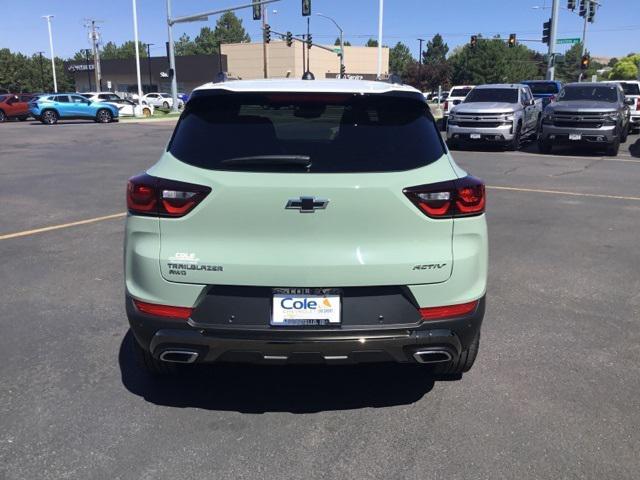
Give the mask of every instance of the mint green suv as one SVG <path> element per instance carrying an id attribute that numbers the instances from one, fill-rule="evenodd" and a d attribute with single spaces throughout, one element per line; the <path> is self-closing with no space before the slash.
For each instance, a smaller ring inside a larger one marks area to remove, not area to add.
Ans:
<path id="1" fill-rule="evenodd" d="M 336 80 L 261 80 L 207 84 L 194 91 L 160 160 L 143 174 L 130 179 L 127 191 L 128 212 L 125 242 L 126 308 L 141 364 L 154 374 L 173 372 L 185 364 L 229 361 L 268 364 L 315 363 L 338 364 L 391 361 L 426 365 L 439 374 L 460 374 L 470 369 L 477 355 L 484 311 L 487 271 L 487 238 L 484 184 L 458 167 L 449 154 L 422 94 L 410 87 L 380 82 Z"/>

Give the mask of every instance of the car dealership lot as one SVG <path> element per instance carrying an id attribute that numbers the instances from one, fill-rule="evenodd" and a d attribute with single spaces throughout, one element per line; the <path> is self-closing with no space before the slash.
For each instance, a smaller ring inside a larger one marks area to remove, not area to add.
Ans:
<path id="1" fill-rule="evenodd" d="M 488 302 L 479 357 L 474 368 L 459 381 L 436 381 L 408 366 L 319 367 L 271 368 L 224 366 L 205 369 L 182 379 L 153 381 L 134 365 L 123 302 L 122 250 L 125 179 L 155 162 L 171 132 L 173 123 L 109 124 L 73 122 L 50 127 L 29 122 L 0 125 L 0 253 L 3 258 L 0 329 L 0 478 L 296 478 L 637 478 L 640 413 L 640 264 L 640 136 L 632 135 L 615 158 L 585 150 L 538 155 L 533 145 L 518 153 L 493 149 L 454 151 L 458 163 L 487 182 L 490 259 Z"/>

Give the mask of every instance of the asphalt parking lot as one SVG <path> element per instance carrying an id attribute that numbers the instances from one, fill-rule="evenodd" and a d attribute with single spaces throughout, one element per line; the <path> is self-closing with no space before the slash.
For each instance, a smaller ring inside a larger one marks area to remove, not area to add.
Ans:
<path id="1" fill-rule="evenodd" d="M 251 479 L 399 479 L 638 478 L 640 433 L 640 135 L 631 135 L 617 158 L 585 150 L 539 155 L 531 145 L 519 153 L 489 149 L 453 152 L 459 164 L 488 183 L 488 217 L 490 237 L 490 271 L 486 313 L 480 352 L 475 367 L 459 381 L 436 381 L 415 368 L 391 365 L 358 367 L 256 367 L 222 366 L 205 369 L 185 378 L 158 381 L 148 378 L 134 363 L 123 301 L 122 250 L 125 180 L 154 163 L 173 129 L 172 123 L 111 124 L 71 123 L 49 126 L 18 122 L 0 125 L 0 252 L 2 260 L 0 299 L 0 479 L 141 479 L 182 478 Z"/>

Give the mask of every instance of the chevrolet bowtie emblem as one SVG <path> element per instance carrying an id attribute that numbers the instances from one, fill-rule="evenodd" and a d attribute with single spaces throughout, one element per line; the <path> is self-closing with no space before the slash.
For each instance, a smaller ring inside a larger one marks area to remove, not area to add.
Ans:
<path id="1" fill-rule="evenodd" d="M 285 209 L 296 209 L 303 213 L 313 213 L 317 209 L 325 209 L 329 203 L 329 199 L 320 198 L 309 196 L 300 196 L 302 197 L 289 199 L 286 205 Z"/>

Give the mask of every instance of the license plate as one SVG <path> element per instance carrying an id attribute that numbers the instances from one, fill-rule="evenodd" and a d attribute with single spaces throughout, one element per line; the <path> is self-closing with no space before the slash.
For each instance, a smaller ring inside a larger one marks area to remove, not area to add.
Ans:
<path id="1" fill-rule="evenodd" d="M 581 134 L 569 134 L 569 140 L 575 140 L 573 141 L 580 140 L 581 140 Z"/>
<path id="2" fill-rule="evenodd" d="M 481 134 L 470 134 L 470 139 L 481 139 Z"/>
<path id="3" fill-rule="evenodd" d="M 272 301 L 272 313 L 270 322 L 271 326 L 339 326 L 341 322 L 341 299 L 338 291 L 326 289 L 305 289 L 294 288 L 290 289 L 274 289 Z"/>

